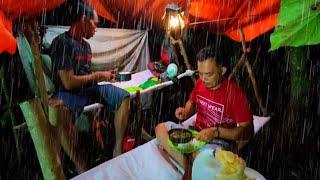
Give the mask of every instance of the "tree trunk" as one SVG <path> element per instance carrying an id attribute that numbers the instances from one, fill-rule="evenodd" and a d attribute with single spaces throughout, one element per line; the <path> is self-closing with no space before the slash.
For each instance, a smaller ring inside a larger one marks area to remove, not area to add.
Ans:
<path id="1" fill-rule="evenodd" d="M 286 132 L 285 137 L 290 137 L 287 141 L 289 149 L 299 146 L 304 140 L 304 124 L 307 119 L 304 117 L 308 116 L 306 112 L 308 104 L 307 98 L 310 85 L 310 81 L 308 78 L 308 74 L 305 55 L 306 55 L 305 47 L 300 47 L 298 48 L 290 48 L 288 52 L 289 61 L 291 76 L 291 81 L 290 98 L 287 109 L 286 116 L 284 122 L 285 126 L 284 131 Z"/>
<path id="2" fill-rule="evenodd" d="M 303 101 L 303 97 L 307 96 L 310 84 L 307 71 L 305 54 L 306 48 L 304 47 L 301 47 L 297 48 L 290 48 L 289 51 L 289 61 L 291 72 L 291 103 L 296 104 L 301 104 Z"/>

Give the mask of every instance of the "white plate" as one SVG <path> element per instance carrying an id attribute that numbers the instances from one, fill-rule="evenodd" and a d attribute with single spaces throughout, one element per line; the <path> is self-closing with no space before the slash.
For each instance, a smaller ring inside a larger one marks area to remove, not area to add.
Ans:
<path id="1" fill-rule="evenodd" d="M 263 177 L 265 176 L 263 176 L 258 172 L 253 169 L 246 167 L 244 172 L 246 175 L 247 176 L 253 178 L 255 178 L 255 180 L 267 180 Z"/>

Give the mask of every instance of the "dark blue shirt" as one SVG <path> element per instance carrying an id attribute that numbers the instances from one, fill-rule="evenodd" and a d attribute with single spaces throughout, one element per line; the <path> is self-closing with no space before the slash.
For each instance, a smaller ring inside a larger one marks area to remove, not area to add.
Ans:
<path id="1" fill-rule="evenodd" d="M 83 40 L 81 43 L 72 38 L 66 31 L 65 33 L 61 34 L 55 38 L 52 42 L 51 47 L 52 71 L 52 78 L 55 85 L 56 90 L 65 90 L 58 74 L 58 70 L 69 70 L 73 69 L 76 76 L 77 75 L 86 75 L 91 73 L 91 65 L 92 55 L 91 48 L 88 42 Z"/>

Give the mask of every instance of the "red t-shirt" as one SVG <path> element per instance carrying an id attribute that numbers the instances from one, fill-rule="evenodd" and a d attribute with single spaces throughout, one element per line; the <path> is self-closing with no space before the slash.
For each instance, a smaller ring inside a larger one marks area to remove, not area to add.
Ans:
<path id="1" fill-rule="evenodd" d="M 249 104 L 246 95 L 242 89 L 238 85 L 235 81 L 223 78 L 221 86 L 215 90 L 210 89 L 206 87 L 202 80 L 198 79 L 193 90 L 190 95 L 189 99 L 191 102 L 196 104 L 197 112 L 197 116 L 195 126 L 196 130 L 202 130 L 202 129 L 216 126 L 220 126 L 228 128 L 235 127 L 237 123 L 252 121 L 253 117 L 250 111 Z"/>

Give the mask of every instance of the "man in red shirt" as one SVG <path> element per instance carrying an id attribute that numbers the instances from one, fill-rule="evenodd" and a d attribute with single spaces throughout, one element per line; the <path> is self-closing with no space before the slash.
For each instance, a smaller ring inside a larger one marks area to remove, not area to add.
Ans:
<path id="1" fill-rule="evenodd" d="M 195 128 L 199 133 L 195 138 L 209 143 L 218 138 L 237 142 L 249 140 L 254 134 L 253 127 L 253 119 L 245 93 L 234 80 L 229 80 L 223 76 L 227 71 L 228 60 L 221 57 L 214 47 L 206 47 L 197 54 L 197 64 L 200 78 L 198 79 L 185 107 L 180 107 L 176 109 L 175 115 L 179 120 L 183 120 L 187 119 L 197 111 L 197 116 L 195 121 L 193 124 Z M 173 157 L 184 167 L 186 162 L 184 155 L 169 147 L 167 143 L 168 139 L 168 131 L 173 128 L 179 127 L 180 126 L 172 122 L 167 122 L 157 125 L 156 130 L 157 139 L 167 152 Z"/>

